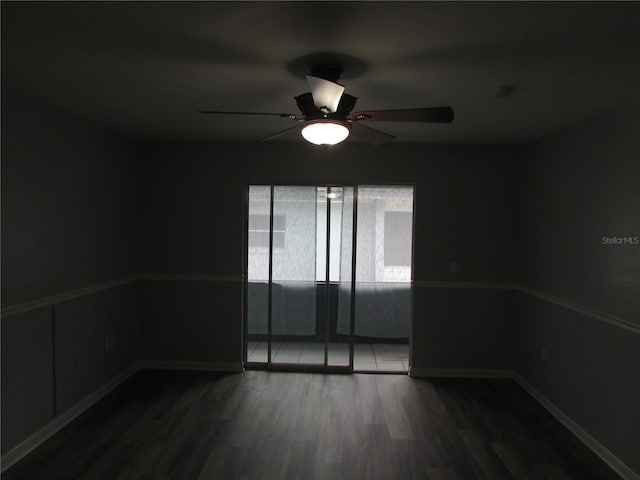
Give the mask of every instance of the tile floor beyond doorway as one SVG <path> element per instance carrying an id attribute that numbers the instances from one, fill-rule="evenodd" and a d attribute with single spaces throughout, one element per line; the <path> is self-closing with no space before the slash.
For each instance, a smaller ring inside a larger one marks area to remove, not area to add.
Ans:
<path id="1" fill-rule="evenodd" d="M 408 372 L 409 346 L 405 344 L 354 344 L 354 371 L 361 372 Z M 272 346 L 272 363 L 302 364 L 324 364 L 324 343 L 286 342 L 274 342 Z M 348 365 L 348 344 L 336 343 L 329 343 L 329 365 L 339 366 Z M 267 359 L 267 342 L 250 342 L 248 344 L 248 362 L 266 363 Z"/>

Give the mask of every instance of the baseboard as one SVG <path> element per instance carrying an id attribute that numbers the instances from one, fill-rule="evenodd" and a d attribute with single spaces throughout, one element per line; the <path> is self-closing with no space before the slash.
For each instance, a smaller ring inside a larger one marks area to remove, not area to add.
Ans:
<path id="1" fill-rule="evenodd" d="M 452 368 L 418 368 L 410 367 L 409 376 L 418 378 L 423 377 L 440 377 L 463 378 L 512 378 L 513 374 L 510 370 L 490 369 L 474 369 Z"/>
<path id="2" fill-rule="evenodd" d="M 476 281 L 472 282 L 458 281 L 422 281 L 418 280 L 413 282 L 413 287 L 424 288 L 451 288 L 474 289 L 489 289 L 510 290 L 514 288 L 513 283 L 497 282 L 482 282 Z"/>
<path id="3" fill-rule="evenodd" d="M 66 426 L 130 377 L 137 372 L 139 368 L 137 364 L 133 364 L 77 403 L 59 415 L 55 417 L 49 422 L 10 450 L 0 458 L 1 469 L 2 473 L 30 453 L 52 436 Z"/>
<path id="4" fill-rule="evenodd" d="M 213 282 L 228 283 L 226 282 L 235 283 L 242 282 L 244 278 L 243 275 L 223 274 L 185 274 L 163 273 L 145 273 L 138 275 L 141 280 L 173 281 L 196 281 Z"/>
<path id="5" fill-rule="evenodd" d="M 523 377 L 519 374 L 513 371 L 512 378 L 550 413 L 571 432 L 606 463 L 618 474 L 626 480 L 640 480 L 640 476 L 629 467 L 572 419 L 553 403 Z"/>
<path id="6" fill-rule="evenodd" d="M 150 360 L 144 360 L 139 363 L 140 369 L 180 370 L 209 371 L 232 372 L 244 372 L 244 367 L 242 362 L 219 362 L 197 361 L 172 361 Z"/>

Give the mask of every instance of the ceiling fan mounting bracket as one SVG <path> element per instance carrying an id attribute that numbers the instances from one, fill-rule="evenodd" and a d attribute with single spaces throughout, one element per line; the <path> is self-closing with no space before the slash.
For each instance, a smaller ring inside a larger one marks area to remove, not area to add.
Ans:
<path id="1" fill-rule="evenodd" d="M 311 66 L 310 73 L 311 75 L 333 82 L 337 82 L 343 74 L 343 68 L 341 64 L 337 63 L 318 63 Z"/>
<path id="2" fill-rule="evenodd" d="M 358 58 L 348 55 L 335 52 L 316 52 L 296 58 L 287 65 L 287 70 L 296 77 L 303 78 L 309 74 L 334 82 L 339 78 L 343 80 L 359 77 L 368 70 L 368 64 L 364 61 Z M 314 69 L 319 69 L 315 72 L 314 73 Z"/>

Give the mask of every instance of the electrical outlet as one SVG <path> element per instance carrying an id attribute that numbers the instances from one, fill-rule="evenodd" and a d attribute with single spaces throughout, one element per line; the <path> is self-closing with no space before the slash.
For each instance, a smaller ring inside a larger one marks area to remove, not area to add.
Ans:
<path id="1" fill-rule="evenodd" d="M 453 260 L 449 262 L 449 267 L 450 273 L 457 273 L 458 269 L 458 266 L 456 261 Z"/>
<path id="2" fill-rule="evenodd" d="M 115 345 L 115 334 L 110 334 L 112 335 L 107 336 L 104 343 L 105 347 L 105 352 L 107 352 L 113 349 Z"/>
<path id="3" fill-rule="evenodd" d="M 547 350 L 545 346 L 541 346 L 540 349 L 540 360 L 542 361 L 546 361 L 547 355 Z"/>

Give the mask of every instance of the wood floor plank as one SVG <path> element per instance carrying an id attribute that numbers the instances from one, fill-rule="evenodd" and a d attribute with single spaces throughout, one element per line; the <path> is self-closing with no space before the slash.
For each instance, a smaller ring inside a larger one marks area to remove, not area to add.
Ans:
<path id="1" fill-rule="evenodd" d="M 526 462 L 523 455 L 509 445 L 501 442 L 493 442 L 492 445 L 493 450 L 509 472 L 514 480 L 527 480 L 532 479 L 532 472 L 530 467 Z"/>
<path id="2" fill-rule="evenodd" d="M 385 422 L 385 418 L 383 414 L 383 407 L 379 397 L 376 383 L 377 375 L 363 374 L 356 376 L 358 385 L 359 395 L 359 410 L 363 418 L 364 424 L 381 424 Z"/>
<path id="3" fill-rule="evenodd" d="M 512 477 L 506 467 L 493 450 L 487 437 L 483 436 L 482 432 L 477 430 L 461 430 L 460 434 L 467 449 L 467 454 L 471 462 L 470 462 L 477 478 L 489 480 L 512 480 Z"/>
<path id="4" fill-rule="evenodd" d="M 444 468 L 440 467 L 428 467 L 426 470 L 427 480 L 462 480 L 457 475 L 454 469 L 448 467 Z"/>
<path id="5" fill-rule="evenodd" d="M 75 422 L 3 475 L 3 480 L 47 480 L 248 479 L 371 480 L 424 479 L 431 480 L 504 479 L 527 480 L 614 480 L 617 476 L 512 380 L 417 379 L 396 375 L 350 375 L 256 371 L 233 374 L 143 371 L 127 382 L 127 389 L 95 407 L 95 412 Z"/>
<path id="6" fill-rule="evenodd" d="M 408 439 L 412 440 L 415 439 L 411 426 L 411 423 L 407 417 L 400 397 L 403 386 L 403 381 L 410 381 L 407 376 L 377 375 L 377 381 L 378 393 L 380 397 L 382 405 L 384 417 L 388 428 L 390 438 L 395 440 Z"/>

